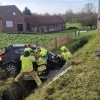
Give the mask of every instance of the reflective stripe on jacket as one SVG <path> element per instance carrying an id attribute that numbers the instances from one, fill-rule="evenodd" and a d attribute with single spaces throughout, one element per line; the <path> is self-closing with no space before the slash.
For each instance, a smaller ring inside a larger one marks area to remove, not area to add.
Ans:
<path id="1" fill-rule="evenodd" d="M 47 61 L 45 57 L 40 57 L 37 61 L 37 63 L 39 67 L 38 66 L 38 71 L 42 71 L 46 69 Z"/>

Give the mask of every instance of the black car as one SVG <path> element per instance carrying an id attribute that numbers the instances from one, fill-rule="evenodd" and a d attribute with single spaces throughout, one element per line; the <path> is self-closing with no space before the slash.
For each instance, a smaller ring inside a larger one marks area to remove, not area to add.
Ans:
<path id="1" fill-rule="evenodd" d="M 31 47 L 34 51 L 36 48 L 36 47 L 37 46 L 33 45 L 28 44 L 30 45 L 22 44 L 13 44 L 15 45 L 10 45 L 6 48 L 4 52 L 1 56 L 0 67 L 5 70 L 8 77 L 15 76 L 20 72 L 21 68 L 20 56 L 24 53 L 24 49 L 27 47 Z M 62 67 L 65 63 L 65 61 L 57 57 L 56 54 L 53 53 L 48 51 L 47 55 L 48 53 L 47 68 L 49 72 L 48 75 L 44 75 L 47 76 L 51 73 L 52 75 L 53 73 L 51 72 L 53 72 L 61 68 L 62 68 Z"/>

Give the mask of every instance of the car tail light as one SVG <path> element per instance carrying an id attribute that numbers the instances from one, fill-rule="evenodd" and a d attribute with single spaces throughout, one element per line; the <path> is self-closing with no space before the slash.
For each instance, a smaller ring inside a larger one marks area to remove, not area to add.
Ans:
<path id="1" fill-rule="evenodd" d="M 29 44 L 26 44 L 23 46 L 27 47 L 31 47 L 33 45 Z"/>
<path id="2" fill-rule="evenodd" d="M 31 44 L 28 44 L 28 47 L 31 47 Z"/>
<path id="3" fill-rule="evenodd" d="M 2 60 L 6 58 L 6 55 L 4 54 L 2 54 L 1 58 Z"/>

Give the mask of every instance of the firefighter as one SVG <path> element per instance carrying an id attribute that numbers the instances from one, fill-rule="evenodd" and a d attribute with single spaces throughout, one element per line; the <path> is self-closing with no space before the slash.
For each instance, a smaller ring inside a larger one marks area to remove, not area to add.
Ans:
<path id="1" fill-rule="evenodd" d="M 35 55 L 36 59 L 38 59 L 41 51 L 40 47 L 37 46 L 35 51 Z"/>
<path id="2" fill-rule="evenodd" d="M 40 54 L 40 55 L 37 61 L 38 67 L 38 73 L 39 75 L 43 74 L 44 75 L 48 73 L 47 68 L 47 64 L 46 55 L 45 51 L 41 51 Z"/>
<path id="3" fill-rule="evenodd" d="M 60 55 L 62 59 L 63 58 L 66 62 L 67 60 L 67 62 L 71 60 L 72 56 L 71 52 L 68 50 L 67 50 L 66 46 L 62 46 L 61 49 L 62 54 Z"/>
<path id="4" fill-rule="evenodd" d="M 37 73 L 33 68 L 34 64 L 33 66 L 33 62 L 36 62 L 35 57 L 30 55 L 30 51 L 32 51 L 31 48 L 26 48 L 24 51 L 24 55 L 21 56 L 20 59 L 22 63 L 22 66 L 21 71 L 17 77 L 15 78 L 15 82 L 18 82 L 20 78 L 21 78 L 26 74 L 27 74 L 31 75 L 36 82 L 39 87 L 42 83 L 40 79 L 37 74 Z"/>
<path id="5" fill-rule="evenodd" d="M 30 52 L 30 56 L 34 56 L 35 58 L 36 59 L 34 51 L 29 47 L 28 46 L 25 50 Z M 33 62 L 33 68 L 36 72 L 38 68 L 38 66 L 36 62 Z"/>
<path id="6" fill-rule="evenodd" d="M 45 58 L 48 59 L 47 50 L 43 48 L 39 47 L 37 47 L 35 51 L 35 55 L 38 60 L 39 57 L 41 52 L 43 51 L 45 54 L 46 55 Z"/>
<path id="7" fill-rule="evenodd" d="M 30 54 L 32 52 L 32 49 L 29 47 L 28 46 L 25 50 L 25 51 L 29 51 Z"/>

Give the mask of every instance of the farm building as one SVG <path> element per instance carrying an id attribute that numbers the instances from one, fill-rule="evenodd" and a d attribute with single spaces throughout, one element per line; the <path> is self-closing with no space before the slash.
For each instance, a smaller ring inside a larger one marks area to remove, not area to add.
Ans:
<path id="1" fill-rule="evenodd" d="M 38 15 L 31 16 L 33 15 L 29 16 L 26 16 L 25 19 L 26 23 L 27 21 L 27 26 L 26 24 L 28 31 L 36 33 L 39 33 L 50 32 L 64 30 L 66 28 L 64 20 L 59 16 L 50 16 L 46 15 L 48 16 L 44 15 L 45 16 L 40 15 L 42 16 Z"/>
<path id="2" fill-rule="evenodd" d="M 55 31 L 64 30 L 65 28 L 65 23 L 63 19 L 59 16 L 43 16 L 35 15 L 37 16 L 30 15 L 32 16 L 27 16 L 23 15 L 23 13 L 14 5 L 8 5 L 10 6 L 6 5 L 8 6 L 0 6 L 0 32 L 10 33 L 21 32 L 29 32 L 36 33 L 51 32 Z"/>

